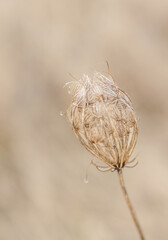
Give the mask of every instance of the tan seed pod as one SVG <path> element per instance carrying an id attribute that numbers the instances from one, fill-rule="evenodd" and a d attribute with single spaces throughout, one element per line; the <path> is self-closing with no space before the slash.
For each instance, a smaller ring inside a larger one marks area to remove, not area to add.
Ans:
<path id="1" fill-rule="evenodd" d="M 72 101 L 66 113 L 68 119 L 77 137 L 87 150 L 107 165 L 108 169 L 112 171 L 121 169 L 127 164 L 137 142 L 138 132 L 137 122 L 134 109 L 131 101 L 127 94 L 116 85 L 111 77 L 107 77 L 96 71 L 91 79 L 88 75 L 83 75 L 79 81 L 72 82 Z M 101 169 L 97 166 L 100 171 Z"/>
<path id="2" fill-rule="evenodd" d="M 80 142 L 84 145 L 86 149 L 107 165 L 103 166 L 99 166 L 93 162 L 92 163 L 101 171 L 113 171 L 117 170 L 118 175 L 121 187 L 127 204 L 139 234 L 141 240 L 145 240 L 145 238 L 127 192 L 122 173 L 122 168 L 136 159 L 134 158 L 131 162 L 129 159 L 135 147 L 138 136 L 138 131 L 137 122 L 134 109 L 131 101 L 127 94 L 116 85 L 111 76 L 107 77 L 100 73 L 96 72 L 91 79 L 88 75 L 85 75 L 78 81 L 73 82 L 72 87 L 72 101 L 66 113 L 68 119 L 72 127 L 72 128 Z"/>

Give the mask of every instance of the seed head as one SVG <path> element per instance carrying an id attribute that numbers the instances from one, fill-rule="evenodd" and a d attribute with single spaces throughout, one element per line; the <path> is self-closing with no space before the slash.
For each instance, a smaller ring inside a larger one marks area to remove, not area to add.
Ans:
<path id="1" fill-rule="evenodd" d="M 91 79 L 88 75 L 83 75 L 79 81 L 74 81 L 72 85 L 72 101 L 66 113 L 68 119 L 74 132 L 79 140 L 89 152 L 106 164 L 107 169 L 112 171 L 121 169 L 126 165 L 135 147 L 137 141 L 138 133 L 137 121 L 135 116 L 135 112 L 131 101 L 127 94 L 116 85 L 110 76 L 109 78 L 96 71 Z M 100 170 L 100 167 L 95 164 L 94 165 Z"/>

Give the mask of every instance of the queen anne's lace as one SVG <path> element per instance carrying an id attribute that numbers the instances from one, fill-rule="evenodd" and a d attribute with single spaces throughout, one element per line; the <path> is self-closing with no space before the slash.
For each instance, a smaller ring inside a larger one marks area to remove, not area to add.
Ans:
<path id="1" fill-rule="evenodd" d="M 137 121 L 135 115 L 134 109 L 131 101 L 127 94 L 117 86 L 112 79 L 105 76 L 100 73 L 96 72 L 92 78 L 89 78 L 89 76 L 85 75 L 78 81 L 72 82 L 72 101 L 70 106 L 67 111 L 67 117 L 76 135 L 85 148 L 95 156 L 106 164 L 107 168 L 112 171 L 121 169 L 126 165 L 135 147 L 137 141 L 138 133 Z M 95 164 L 99 170 L 101 169 Z"/>

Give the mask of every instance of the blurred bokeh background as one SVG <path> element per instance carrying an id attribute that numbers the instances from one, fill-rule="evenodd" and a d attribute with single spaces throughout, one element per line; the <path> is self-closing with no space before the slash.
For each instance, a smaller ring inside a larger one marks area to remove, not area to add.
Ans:
<path id="1" fill-rule="evenodd" d="M 127 188 L 147 239 L 160 240 L 168 240 L 168 161 L 167 157 L 168 153 L 168 53 L 168 1 L 138 0 L 36 0 L 24 1 L 20 0 L 0 0 L 0 7 L 0 240 L 99 240 L 127 240 L 139 238 L 128 210 L 121 191 L 116 173 L 100 173 L 93 166 L 89 168 L 89 184 L 83 182 L 86 170 L 92 156 L 79 144 L 64 116 L 60 116 L 60 112 L 65 112 L 70 102 L 70 96 L 63 87 L 66 82 L 71 81 L 68 72 L 78 78 L 84 73 L 92 73 L 95 69 L 99 71 L 107 71 L 105 61 L 108 60 L 115 80 L 132 98 L 139 120 L 139 140 L 134 153 L 138 153 L 139 165 L 132 169 L 124 169 L 124 175 Z"/>

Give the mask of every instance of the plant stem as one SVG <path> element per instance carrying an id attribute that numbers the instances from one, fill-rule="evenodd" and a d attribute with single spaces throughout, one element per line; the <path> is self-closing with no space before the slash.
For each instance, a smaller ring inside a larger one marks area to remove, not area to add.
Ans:
<path id="1" fill-rule="evenodd" d="M 119 169 L 118 171 L 118 175 L 121 187 L 124 194 L 125 199 L 127 204 L 130 211 L 135 224 L 140 236 L 140 238 L 141 240 L 145 240 L 145 238 L 143 234 L 142 230 L 139 223 L 134 210 L 129 198 L 125 185 L 122 172 L 122 169 Z"/>

